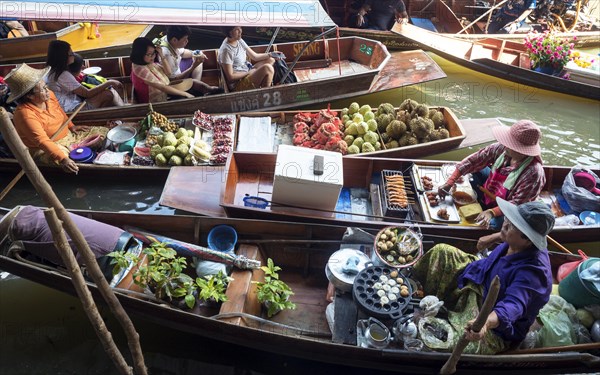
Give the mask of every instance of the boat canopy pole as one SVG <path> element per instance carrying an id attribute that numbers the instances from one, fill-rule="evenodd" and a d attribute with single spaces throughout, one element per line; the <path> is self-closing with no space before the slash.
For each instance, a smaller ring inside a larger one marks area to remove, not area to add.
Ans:
<path id="1" fill-rule="evenodd" d="M 268 46 L 267 47 L 265 52 L 268 54 L 280 30 L 280 27 L 277 27 L 272 37 Z"/>
<path id="2" fill-rule="evenodd" d="M 289 74 L 293 69 L 299 60 L 305 50 L 316 40 L 336 30 L 337 30 L 337 26 L 334 26 L 311 39 L 302 49 L 297 55 L 293 62 L 292 63 L 289 67 L 287 72 L 286 73 L 282 78 L 279 83 L 279 84 L 283 83 Z"/>
<path id="3" fill-rule="evenodd" d="M 499 3 L 491 8 L 483 14 L 477 18 L 458 32 L 455 34 L 460 34 L 471 27 L 472 26 L 477 22 L 493 11 L 501 6 L 507 2 L 509 0 L 504 0 Z"/>

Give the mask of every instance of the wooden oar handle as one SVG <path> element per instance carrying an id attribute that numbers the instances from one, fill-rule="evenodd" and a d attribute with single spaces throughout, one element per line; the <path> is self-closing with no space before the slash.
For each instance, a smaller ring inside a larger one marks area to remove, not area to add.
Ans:
<path id="1" fill-rule="evenodd" d="M 488 291 L 488 293 L 479 313 L 471 327 L 472 332 L 479 332 L 485 323 L 495 304 L 499 293 L 500 285 L 499 276 L 496 275 L 493 280 Z M 466 335 L 464 332 L 456 345 L 450 357 L 440 371 L 440 374 L 452 374 L 456 372 L 456 366 L 464 349 L 468 345 L 469 341 L 466 339 Z"/>

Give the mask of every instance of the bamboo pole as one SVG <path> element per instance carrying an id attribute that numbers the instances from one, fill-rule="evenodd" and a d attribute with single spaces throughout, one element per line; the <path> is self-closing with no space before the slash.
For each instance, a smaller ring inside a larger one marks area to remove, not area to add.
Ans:
<path id="1" fill-rule="evenodd" d="M 487 319 L 489 314 L 491 313 L 496 302 L 500 287 L 500 282 L 499 277 L 497 274 L 492 281 L 490 288 L 480 311 L 471 328 L 472 331 L 477 333 L 481 330 Z M 456 366 L 465 347 L 467 346 L 469 342 L 466 338 L 466 333 L 463 333 L 455 347 L 450 357 L 440 371 L 440 374 L 452 374 L 456 372 Z"/>
<path id="2" fill-rule="evenodd" d="M 134 372 L 138 375 L 146 375 L 147 371 L 139 341 L 139 336 L 129 317 L 114 294 L 103 275 L 84 237 L 75 224 L 35 164 L 30 154 L 18 135 L 5 109 L 0 107 L 0 130 L 10 148 L 30 180 L 48 207 L 54 208 L 58 217 L 62 222 L 66 231 L 74 242 L 88 269 L 89 273 L 109 307 L 121 325 L 127 337 L 129 349 L 132 355 Z"/>
<path id="3" fill-rule="evenodd" d="M 481 19 L 487 15 L 492 12 L 499 7 L 508 1 L 509 0 L 504 0 L 499 3 L 491 8 L 483 14 L 477 18 L 458 32 L 455 34 L 460 34 L 472 26 Z"/>
<path id="4" fill-rule="evenodd" d="M 83 107 L 86 103 L 84 100 L 75 110 L 69 117 L 50 138 L 53 141 L 72 120 L 75 116 Z M 22 168 L 19 173 L 9 183 L 1 193 L 0 191 L 0 202 L 4 198 L 22 177 L 25 173 Z"/>
<path id="5" fill-rule="evenodd" d="M 50 228 L 56 247 L 61 258 L 66 267 L 67 272 L 72 280 L 77 294 L 82 303 L 83 307 L 103 346 L 105 351 L 111 359 L 121 374 L 131 374 L 131 370 L 115 343 L 101 316 L 90 292 L 86 285 L 78 263 L 77 262 L 63 230 L 62 225 L 56 214 L 54 207 L 44 210 L 44 214 Z"/>

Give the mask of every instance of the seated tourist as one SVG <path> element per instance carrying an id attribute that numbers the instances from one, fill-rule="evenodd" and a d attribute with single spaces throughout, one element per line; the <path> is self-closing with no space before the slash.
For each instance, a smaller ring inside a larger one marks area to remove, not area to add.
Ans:
<path id="1" fill-rule="evenodd" d="M 162 49 L 162 58 L 167 60 L 171 73 L 169 77 L 171 80 L 175 80 L 187 78 L 192 78 L 203 83 L 204 87 L 202 92 L 213 94 L 224 92 L 219 86 L 211 86 L 202 82 L 201 80 L 203 69 L 203 64 L 208 57 L 200 51 L 192 51 L 185 48 L 188 44 L 191 33 L 191 29 L 186 26 L 169 26 L 166 31 L 167 35 L 161 39 L 159 47 Z M 190 67 L 181 72 L 181 63 L 182 59 L 192 59 L 192 63 Z"/>
<path id="2" fill-rule="evenodd" d="M 43 69 L 34 69 L 24 63 L 10 72 L 4 79 L 11 90 L 7 103 L 17 102 L 17 106 L 14 115 L 14 124 L 17 132 L 35 160 L 42 164 L 58 164 L 67 172 L 78 172 L 78 166 L 69 158 L 70 146 L 81 142 L 91 137 L 100 139 L 97 143 L 101 145 L 109 129 L 101 127 L 76 126 L 71 122 L 56 135 L 53 140 L 51 139 L 68 118 L 54 94 L 48 87 L 43 79 L 48 74 L 49 68 Z"/>
<path id="3" fill-rule="evenodd" d="M 48 87 L 53 91 L 63 109 L 67 112 L 71 112 L 86 99 L 86 105 L 83 110 L 98 108 L 124 105 L 123 101 L 115 88 L 122 89 L 122 85 L 119 81 L 113 80 L 108 80 L 99 86 L 89 89 L 84 86 L 79 82 L 75 78 L 69 71 L 69 65 L 74 62 L 75 56 L 69 43 L 59 40 L 54 40 L 50 42 L 48 49 L 47 66 L 51 69 L 47 79 Z"/>
<path id="4" fill-rule="evenodd" d="M 498 197 L 498 205 L 506 217 L 499 235 L 489 236 L 478 245 L 502 241 L 487 257 L 482 259 L 445 244 L 438 244 L 425 254 L 416 264 L 413 271 L 413 277 L 422 283 L 426 295 L 434 295 L 444 302 L 450 312 L 448 320 L 456 331 L 461 332 L 466 329 L 466 338 L 472 342 L 464 352 L 483 354 L 497 353 L 521 342 L 534 322 L 539 311 L 548 301 L 552 288 L 552 275 L 547 247 L 546 235 L 551 231 L 554 225 L 554 215 L 546 205 L 540 202 L 529 202 L 517 206 Z M 496 274 L 500 279 L 500 290 L 494 307 L 480 332 L 474 332 L 470 329 Z"/>
<path id="5" fill-rule="evenodd" d="M 132 69 L 131 78 L 137 100 L 140 103 L 152 103 L 166 101 L 170 99 L 187 98 L 192 98 L 198 95 L 211 94 L 212 88 L 207 90 L 207 85 L 200 80 L 191 79 L 191 87 L 185 90 L 170 85 L 171 68 L 169 62 L 162 54 L 162 48 L 156 46 L 147 38 L 141 37 L 134 40 L 130 57 L 132 62 Z M 158 54 L 160 62 L 155 61 Z"/>
<path id="6" fill-rule="evenodd" d="M 274 69 L 273 65 L 275 61 L 280 55 L 274 52 L 268 53 L 256 53 L 248 46 L 242 38 L 242 28 L 238 26 L 236 27 L 227 27 L 222 30 L 226 37 L 219 50 L 218 59 L 228 84 L 230 90 L 235 91 L 241 91 L 263 87 L 268 87 L 272 85 L 274 74 Z"/>

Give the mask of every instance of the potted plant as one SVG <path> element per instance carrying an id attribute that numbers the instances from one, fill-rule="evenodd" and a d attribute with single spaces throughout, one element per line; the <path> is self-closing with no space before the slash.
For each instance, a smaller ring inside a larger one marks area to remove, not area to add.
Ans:
<path id="1" fill-rule="evenodd" d="M 547 31 L 543 33 L 534 32 L 527 35 L 524 44 L 528 52 L 531 63 L 531 69 L 548 74 L 559 74 L 571 58 L 571 54 L 574 44 L 564 39 L 557 38 L 553 32 Z"/>
<path id="2" fill-rule="evenodd" d="M 133 282 L 145 291 L 149 291 L 159 299 L 173 303 L 179 307 L 193 309 L 197 299 L 210 302 L 219 303 L 227 300 L 225 293 L 229 282 L 234 280 L 222 272 L 215 275 L 208 275 L 203 278 L 193 278 L 184 272 L 187 266 L 186 258 L 178 256 L 176 251 L 168 247 L 163 243 L 154 242 L 150 247 L 145 248 L 143 252 L 148 261 L 138 265 L 133 275 Z M 117 274 L 123 269 L 129 267 L 130 262 L 138 262 L 137 257 L 123 252 L 114 252 L 107 255 L 112 256 L 111 264 L 114 264 L 113 274 Z"/>
<path id="3" fill-rule="evenodd" d="M 228 285 L 233 279 L 225 274 L 221 271 L 217 274 L 207 275 L 202 278 L 196 278 L 195 282 L 198 289 L 198 299 L 203 301 L 217 303 L 223 302 L 227 301 L 226 290 Z"/>
<path id="4" fill-rule="evenodd" d="M 289 300 L 289 297 L 294 294 L 290 287 L 284 282 L 279 279 L 278 271 L 282 270 L 279 266 L 275 266 L 272 259 L 268 258 L 267 265 L 260 268 L 265 273 L 264 282 L 255 282 L 257 285 L 257 298 L 267 309 L 267 314 L 269 318 L 281 311 L 285 309 L 295 309 L 296 305 Z"/>

